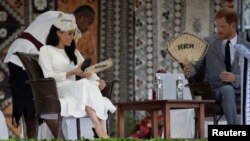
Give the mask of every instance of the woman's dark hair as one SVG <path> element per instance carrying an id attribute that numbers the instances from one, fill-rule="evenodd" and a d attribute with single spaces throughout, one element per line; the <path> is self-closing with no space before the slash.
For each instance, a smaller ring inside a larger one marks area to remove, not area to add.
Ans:
<path id="1" fill-rule="evenodd" d="M 59 39 L 57 35 L 57 31 L 61 31 L 58 28 L 53 25 L 52 25 L 50 29 L 49 33 L 46 39 L 46 45 L 51 45 L 55 47 L 59 44 Z M 77 62 L 77 58 L 74 52 L 75 52 L 76 46 L 75 41 L 73 40 L 70 46 L 65 46 L 65 51 L 67 55 L 71 62 L 72 60 L 76 66 Z"/>

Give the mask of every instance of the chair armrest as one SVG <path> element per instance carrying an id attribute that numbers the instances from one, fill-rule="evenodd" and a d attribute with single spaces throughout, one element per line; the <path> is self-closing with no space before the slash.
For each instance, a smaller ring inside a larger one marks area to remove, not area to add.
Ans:
<path id="1" fill-rule="evenodd" d="M 113 81 L 108 81 L 106 82 L 106 86 L 101 92 L 103 96 L 108 98 L 111 99 L 113 90 L 113 86 L 116 81 L 117 80 L 111 80 Z"/>
<path id="2" fill-rule="evenodd" d="M 27 80 L 26 83 L 28 83 L 28 84 L 37 82 L 38 83 L 47 83 L 45 82 L 51 83 L 55 83 L 56 85 L 55 79 L 50 77 L 51 78 L 42 78 Z"/>
<path id="3" fill-rule="evenodd" d="M 207 100 L 214 100 L 214 97 L 212 87 L 208 82 L 203 82 L 203 81 L 201 82 L 197 82 L 189 84 L 190 92 L 191 90 L 192 96 L 193 98 L 198 95 L 203 97 L 202 98 L 202 99 Z"/>

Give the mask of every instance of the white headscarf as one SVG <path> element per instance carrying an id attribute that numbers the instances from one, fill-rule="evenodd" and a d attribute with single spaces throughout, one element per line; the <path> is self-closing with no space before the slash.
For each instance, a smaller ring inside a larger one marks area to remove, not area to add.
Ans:
<path id="1" fill-rule="evenodd" d="M 54 21 L 53 25 L 60 29 L 62 31 L 67 31 L 76 30 L 77 28 L 77 26 L 74 15 L 72 14 L 61 13 L 57 16 L 59 17 Z"/>

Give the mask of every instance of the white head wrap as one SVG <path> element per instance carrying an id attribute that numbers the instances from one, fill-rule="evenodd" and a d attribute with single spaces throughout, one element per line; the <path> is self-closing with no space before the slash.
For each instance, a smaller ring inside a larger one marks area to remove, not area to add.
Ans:
<path id="1" fill-rule="evenodd" d="M 54 21 L 53 25 L 60 29 L 62 31 L 69 31 L 77 29 L 77 26 L 74 15 L 72 14 L 61 13 L 57 16 L 59 17 Z"/>

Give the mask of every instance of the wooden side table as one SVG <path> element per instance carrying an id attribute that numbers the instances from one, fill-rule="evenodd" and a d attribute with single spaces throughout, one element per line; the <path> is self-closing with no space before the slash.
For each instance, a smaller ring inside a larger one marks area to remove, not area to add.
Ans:
<path id="1" fill-rule="evenodd" d="M 142 110 L 147 111 L 151 114 L 152 128 L 153 137 L 157 137 L 158 136 L 157 117 L 158 111 L 162 110 L 164 117 L 164 137 L 166 138 L 170 138 L 170 124 L 166 124 L 166 123 L 170 123 L 170 110 L 173 109 L 187 109 L 192 108 L 197 109 L 197 115 L 196 115 L 198 119 L 198 137 L 203 138 L 204 136 L 204 108 L 206 103 L 213 103 L 216 101 L 212 100 L 157 100 L 153 101 L 145 101 L 125 102 L 121 102 L 115 103 L 117 106 L 117 113 L 118 119 L 117 117 L 118 123 L 118 136 L 120 137 L 124 137 L 124 126 L 125 120 L 124 115 L 125 111 L 132 110 L 136 111 L 137 110 Z"/>

